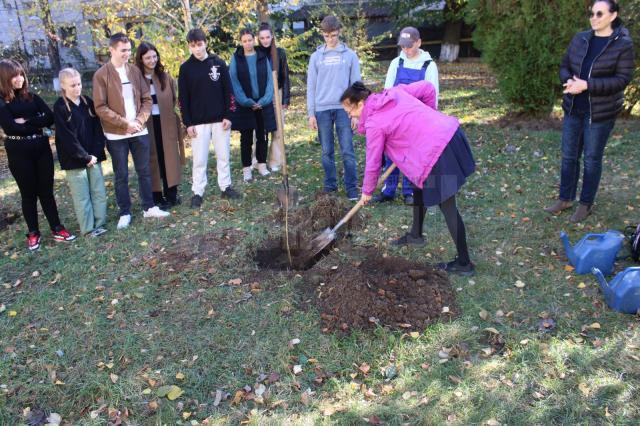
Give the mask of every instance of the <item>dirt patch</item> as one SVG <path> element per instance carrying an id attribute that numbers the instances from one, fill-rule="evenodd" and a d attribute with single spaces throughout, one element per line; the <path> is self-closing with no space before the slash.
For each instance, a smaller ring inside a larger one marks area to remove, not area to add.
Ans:
<path id="1" fill-rule="evenodd" d="M 289 212 L 288 223 L 289 232 L 287 241 L 283 231 L 281 236 L 268 239 L 256 252 L 254 260 L 261 268 L 280 270 L 284 269 L 305 270 L 311 267 L 327 251 L 332 247 L 334 242 L 338 241 L 353 230 L 361 229 L 369 215 L 360 211 L 336 233 L 335 240 L 321 252 L 311 250 L 311 243 L 314 238 L 319 236 L 325 229 L 334 227 L 353 206 L 352 202 L 321 192 L 317 192 L 311 204 L 293 209 Z M 284 212 L 281 208 L 273 217 L 274 221 L 284 224 Z"/>
<path id="2" fill-rule="evenodd" d="M 304 283 L 301 289 L 307 302 L 317 306 L 321 313 L 323 329 L 327 331 L 357 329 L 370 329 L 379 325 L 395 329 L 410 330 L 422 330 L 429 325 L 440 320 L 447 321 L 459 315 L 459 308 L 455 300 L 455 296 L 446 274 L 422 263 L 411 262 L 401 258 L 391 257 L 384 258 L 372 249 L 367 249 L 359 257 L 356 252 L 345 254 L 342 250 L 333 252 L 304 274 Z"/>
<path id="3" fill-rule="evenodd" d="M 338 222 L 353 206 L 354 203 L 342 197 L 335 196 L 322 192 L 316 192 L 314 199 L 309 205 L 302 205 L 294 209 L 290 209 L 288 217 L 289 231 L 291 235 L 299 234 L 301 238 L 305 238 L 312 237 L 326 228 L 335 226 Z M 339 232 L 340 236 L 348 233 L 352 230 L 362 229 L 363 225 L 370 215 L 361 209 Z M 279 223 L 284 223 L 284 213 L 283 209 L 279 209 L 273 216 L 273 220 Z"/>
<path id="4" fill-rule="evenodd" d="M 13 223 L 20 217 L 20 213 L 10 210 L 4 207 L 0 207 L 0 231 L 6 228 Z"/>
<path id="5" fill-rule="evenodd" d="M 180 271 L 197 267 L 206 271 L 210 269 L 209 264 L 214 261 L 220 263 L 230 256 L 237 247 L 239 242 L 247 234 L 243 231 L 230 228 L 203 235 L 190 236 L 180 240 L 174 240 L 172 245 L 166 248 L 158 248 L 148 255 L 144 256 L 141 260 L 153 267 L 159 264 L 163 265 L 170 270 Z"/>

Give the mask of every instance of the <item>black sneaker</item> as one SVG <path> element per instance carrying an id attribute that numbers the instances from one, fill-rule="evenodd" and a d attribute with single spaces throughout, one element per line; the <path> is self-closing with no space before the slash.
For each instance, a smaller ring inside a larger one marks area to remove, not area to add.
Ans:
<path id="1" fill-rule="evenodd" d="M 191 208 L 200 208 L 202 204 L 203 201 L 202 196 L 196 194 L 195 193 L 191 199 Z"/>
<path id="2" fill-rule="evenodd" d="M 408 206 L 413 206 L 414 204 L 414 199 L 413 195 L 405 195 L 404 198 L 404 204 Z"/>
<path id="3" fill-rule="evenodd" d="M 422 236 L 416 237 L 410 234 L 411 233 L 407 233 L 399 238 L 391 242 L 392 245 L 397 246 L 411 245 L 422 246 L 426 244 L 425 240 Z"/>
<path id="4" fill-rule="evenodd" d="M 371 201 L 373 202 L 380 203 L 389 202 L 393 202 L 394 198 L 394 197 L 386 195 L 382 193 L 381 194 L 375 195 L 373 196 Z"/>
<path id="5" fill-rule="evenodd" d="M 457 256 L 454 260 L 447 263 L 438 263 L 437 267 L 442 270 L 450 274 L 454 274 L 464 276 L 473 276 L 475 273 L 475 269 L 474 264 L 470 262 L 466 265 L 461 265 L 458 261 Z"/>
<path id="6" fill-rule="evenodd" d="M 242 195 L 237 192 L 231 187 L 227 187 L 221 194 L 222 198 L 233 199 L 238 199 L 242 198 Z"/>
<path id="7" fill-rule="evenodd" d="M 181 204 L 181 198 L 179 197 L 174 198 L 176 199 L 169 199 L 167 200 L 170 207 L 174 207 Z"/>

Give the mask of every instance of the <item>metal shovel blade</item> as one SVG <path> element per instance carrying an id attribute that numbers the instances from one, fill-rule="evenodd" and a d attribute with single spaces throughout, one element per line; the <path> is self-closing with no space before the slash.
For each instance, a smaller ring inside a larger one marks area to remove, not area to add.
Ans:
<path id="1" fill-rule="evenodd" d="M 332 228 L 327 228 L 310 242 L 310 246 L 309 251 L 310 257 L 313 257 L 319 253 L 331 243 L 336 237 L 336 232 Z"/>

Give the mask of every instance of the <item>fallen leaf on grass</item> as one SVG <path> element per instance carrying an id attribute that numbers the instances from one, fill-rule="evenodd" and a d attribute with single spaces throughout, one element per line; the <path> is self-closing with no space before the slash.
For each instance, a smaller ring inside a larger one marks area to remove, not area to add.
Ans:
<path id="1" fill-rule="evenodd" d="M 480 318 L 483 320 L 487 320 L 488 316 L 488 312 L 486 310 L 482 309 L 479 313 Z"/>
<path id="2" fill-rule="evenodd" d="M 519 288 L 523 288 L 525 287 L 525 283 L 520 280 L 517 280 L 514 285 L 515 285 L 515 287 Z"/>
<path id="3" fill-rule="evenodd" d="M 175 378 L 179 380 L 183 380 L 185 379 L 185 375 L 181 372 L 178 372 L 175 376 Z"/>
<path id="4" fill-rule="evenodd" d="M 242 283 L 242 279 L 238 278 L 236 278 L 228 281 L 229 284 L 235 286 L 237 286 L 241 284 Z"/>
<path id="5" fill-rule="evenodd" d="M 364 375 L 367 375 L 370 370 L 370 366 L 366 363 L 362 363 L 358 368 Z"/>
<path id="6" fill-rule="evenodd" d="M 586 383 L 583 382 L 578 385 L 579 390 L 582 392 L 585 397 L 588 397 L 590 392 L 590 390 Z"/>
<path id="7" fill-rule="evenodd" d="M 295 375 L 296 375 L 300 374 L 303 370 L 301 365 L 294 365 L 292 370 L 294 374 Z"/>
<path id="8" fill-rule="evenodd" d="M 109 377 L 110 377 L 110 379 L 114 384 L 118 381 L 119 377 L 119 376 L 113 373 L 111 373 Z"/>
<path id="9" fill-rule="evenodd" d="M 91 419 L 95 419 L 108 407 L 106 406 L 108 405 L 104 404 L 97 409 L 90 412 L 90 417 Z"/>
<path id="10" fill-rule="evenodd" d="M 298 338 L 294 338 L 289 341 L 288 345 L 290 349 L 294 347 L 296 345 L 300 344 L 301 340 Z"/>
<path id="11" fill-rule="evenodd" d="M 183 394 L 183 390 L 179 387 L 174 385 L 166 385 L 159 387 L 156 391 L 156 395 L 159 397 L 166 397 L 170 400 L 175 400 Z"/>

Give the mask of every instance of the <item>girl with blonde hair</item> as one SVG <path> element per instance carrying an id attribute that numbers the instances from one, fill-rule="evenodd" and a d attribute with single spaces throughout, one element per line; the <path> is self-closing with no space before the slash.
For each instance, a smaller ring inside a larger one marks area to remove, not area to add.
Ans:
<path id="1" fill-rule="evenodd" d="M 107 207 L 104 179 L 100 163 L 106 159 L 104 151 L 106 139 L 99 119 L 96 115 L 92 99 L 82 95 L 82 85 L 80 73 L 72 68 L 65 68 L 59 72 L 61 96 L 54 105 L 54 117 L 56 130 L 55 139 L 60 165 L 65 172 L 72 198 L 75 212 L 83 235 L 99 236 L 107 232 L 105 228 Z"/>

